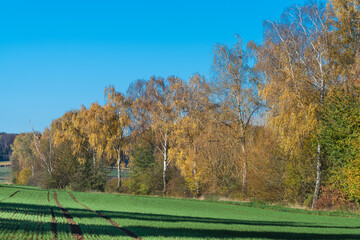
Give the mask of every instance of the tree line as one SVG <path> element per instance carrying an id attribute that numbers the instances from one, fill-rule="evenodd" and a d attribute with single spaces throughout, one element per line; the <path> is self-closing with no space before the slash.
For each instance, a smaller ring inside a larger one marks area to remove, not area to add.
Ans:
<path id="1" fill-rule="evenodd" d="M 10 161 L 11 149 L 11 144 L 13 144 L 13 142 L 16 136 L 16 134 L 10 134 L 2 132 L 0 132 L 0 162 L 3 161 Z"/>
<path id="2" fill-rule="evenodd" d="M 211 79 L 196 73 L 187 81 L 174 76 L 165 78 L 154 76 L 147 80 L 138 80 L 132 83 L 126 92 L 119 92 L 112 85 L 104 89 L 106 103 L 102 106 L 95 102 L 88 108 L 70 111 L 52 122 L 50 126 L 42 132 L 25 133 L 17 136 L 12 147 L 13 153 L 11 157 L 15 183 L 30 184 L 46 187 L 85 190 L 116 191 L 134 194 L 161 194 L 175 196 L 244 199 L 294 203 L 315 208 L 355 207 L 360 198 L 360 6 L 360 0 L 331 0 L 327 2 L 311 2 L 287 8 L 278 21 L 265 21 L 262 45 L 252 42 L 244 43 L 239 36 L 233 46 L 219 44 L 215 45 Z M 108 179 L 105 166 L 117 167 L 118 175 L 117 179 Z M 131 169 L 130 178 L 122 179 L 121 170 L 124 166 Z"/>

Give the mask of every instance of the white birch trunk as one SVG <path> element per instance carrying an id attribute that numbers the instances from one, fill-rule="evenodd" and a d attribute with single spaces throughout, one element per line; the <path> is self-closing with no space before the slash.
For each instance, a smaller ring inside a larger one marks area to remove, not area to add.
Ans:
<path id="1" fill-rule="evenodd" d="M 241 146 L 244 157 L 243 168 L 243 175 L 242 173 L 243 180 L 242 184 L 243 188 L 243 193 L 245 197 L 247 194 L 247 158 L 245 146 L 245 137 L 242 137 L 241 140 Z"/>
<path id="2" fill-rule="evenodd" d="M 168 151 L 167 141 L 165 140 L 163 148 L 164 148 L 163 151 L 163 193 L 165 196 L 166 192 L 166 174 L 168 163 L 167 161 L 168 157 L 167 151 Z"/>
<path id="3" fill-rule="evenodd" d="M 34 176 L 34 166 L 32 162 L 31 167 L 31 172 L 33 178 Z"/>
<path id="4" fill-rule="evenodd" d="M 122 181 L 121 176 L 121 150 L 118 154 L 117 159 L 117 175 L 118 182 L 117 184 L 119 190 L 121 186 L 121 179 Z"/>
<path id="5" fill-rule="evenodd" d="M 93 165 L 95 168 L 96 162 L 96 158 L 95 151 L 94 147 L 92 153 L 93 161 Z"/>
<path id="6" fill-rule="evenodd" d="M 322 164 L 321 151 L 321 146 L 319 142 L 317 145 L 317 152 L 316 171 L 316 178 L 314 194 L 311 208 L 313 209 L 317 200 L 318 200 L 320 192 L 321 180 L 321 168 Z M 321 82 L 320 101 L 322 107 L 324 102 L 325 88 L 325 82 L 323 78 L 321 81 Z"/>
<path id="7" fill-rule="evenodd" d="M 321 181 L 321 147 L 319 143 L 318 142 L 317 149 L 317 156 L 316 173 L 316 181 L 314 193 L 313 200 L 311 208 L 313 209 L 315 204 L 318 199 L 320 191 Z"/>
<path id="8" fill-rule="evenodd" d="M 40 140 L 36 135 L 34 131 L 33 133 L 35 146 L 36 150 L 39 155 L 40 158 L 43 162 L 46 168 L 46 169 L 51 176 L 52 173 L 52 169 L 51 163 L 50 159 L 48 163 L 48 161 L 43 153 L 41 152 L 40 147 Z M 50 150 L 49 157 L 51 157 L 51 147 Z"/>

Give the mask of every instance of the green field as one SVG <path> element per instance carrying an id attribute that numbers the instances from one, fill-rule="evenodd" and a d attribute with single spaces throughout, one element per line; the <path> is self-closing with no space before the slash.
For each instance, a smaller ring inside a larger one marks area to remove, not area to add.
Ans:
<path id="1" fill-rule="evenodd" d="M 150 197 L 133 196 L 113 194 L 89 193 L 46 190 L 28 187 L 5 185 L 0 185 L 0 239 L 162 239 L 360 239 L 360 218 L 355 214 L 346 214 L 336 213 L 332 217 L 328 212 L 321 213 L 278 207 L 247 203 L 233 203 Z"/>
<path id="2" fill-rule="evenodd" d="M 9 167 L 0 167 L 0 184 L 9 183 L 11 182 L 11 168 Z"/>

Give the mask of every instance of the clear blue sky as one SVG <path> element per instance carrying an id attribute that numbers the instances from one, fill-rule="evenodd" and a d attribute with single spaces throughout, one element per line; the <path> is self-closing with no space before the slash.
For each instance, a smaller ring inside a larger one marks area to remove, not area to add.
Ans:
<path id="1" fill-rule="evenodd" d="M 178 1 L 80 1 L 75 0 L 49 1 L 27 1 L 5 0 L 0 3 L 0 132 L 18 133 L 31 131 L 30 120 L 36 131 L 41 131 L 50 124 L 52 120 L 62 116 L 67 111 L 78 108 L 83 104 L 88 107 L 92 102 L 104 103 L 104 87 L 113 84 L 118 91 L 126 91 L 130 83 L 137 79 L 147 79 L 153 75 L 162 76 L 176 75 L 186 80 L 195 72 L 209 77 L 213 53 L 213 48 L 216 43 L 234 44 L 234 34 L 239 34 L 245 41 L 254 40 L 261 43 L 263 29 L 262 24 L 265 19 L 278 19 L 285 8 L 300 1 L 284 0 L 266 0 Z"/>

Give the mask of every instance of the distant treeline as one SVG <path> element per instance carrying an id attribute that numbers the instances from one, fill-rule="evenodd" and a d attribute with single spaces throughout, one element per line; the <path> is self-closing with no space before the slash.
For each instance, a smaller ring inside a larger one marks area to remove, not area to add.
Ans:
<path id="1" fill-rule="evenodd" d="M 0 161 L 10 161 L 10 157 L 12 150 L 11 151 L 11 146 L 13 143 L 16 136 L 16 134 L 9 134 L 2 132 L 4 133 L 0 133 Z"/>
<path id="2" fill-rule="evenodd" d="M 356 207 L 360 198 L 360 0 L 332 0 L 326 3 L 313 1 L 304 5 L 293 6 L 285 10 L 279 21 L 265 21 L 263 41 L 261 45 L 251 42 L 244 44 L 239 37 L 234 46 L 215 45 L 211 79 L 207 79 L 198 73 L 186 80 L 173 76 L 165 78 L 154 76 L 147 80 L 134 81 L 123 94 L 110 85 L 105 90 L 106 105 L 95 104 L 68 112 L 54 121 L 45 131 L 17 135 L 13 147 L 12 164 L 16 183 L 40 185 L 44 187 L 86 190 L 116 191 L 134 194 L 160 194 L 174 196 L 245 199 L 292 203 L 321 208 Z M 104 166 L 117 166 L 119 174 L 124 166 L 124 156 L 129 156 L 130 177 L 108 180 Z"/>

